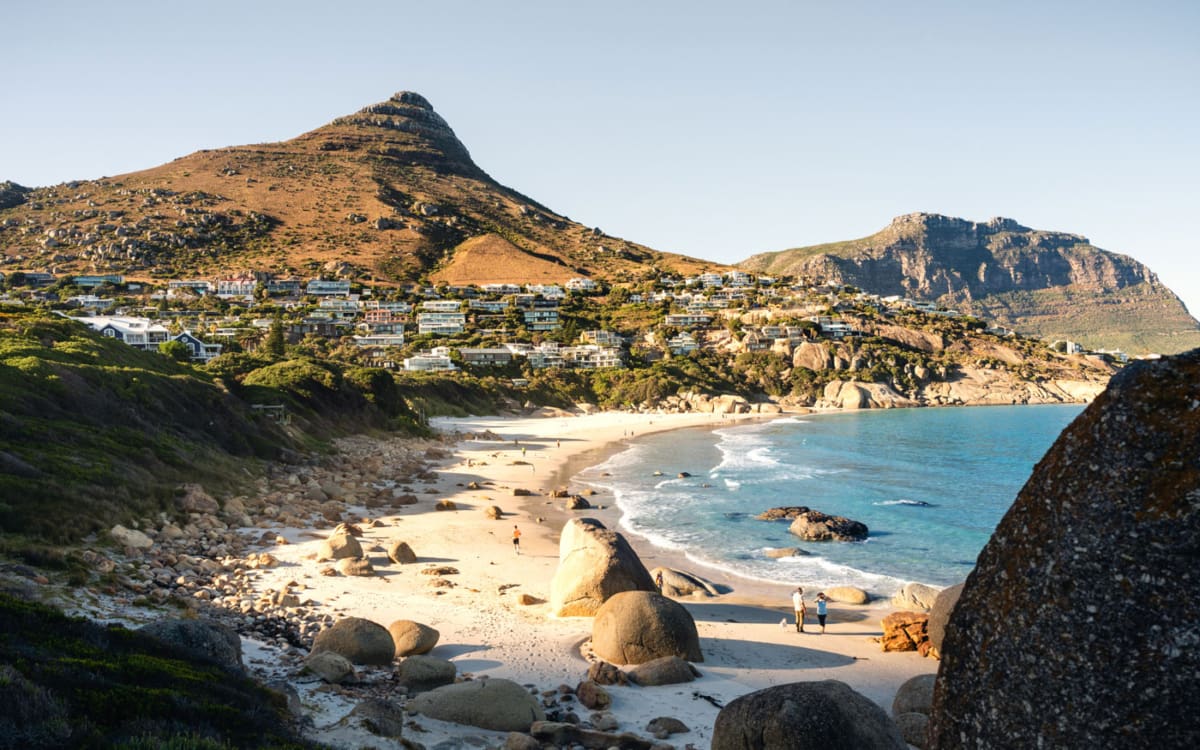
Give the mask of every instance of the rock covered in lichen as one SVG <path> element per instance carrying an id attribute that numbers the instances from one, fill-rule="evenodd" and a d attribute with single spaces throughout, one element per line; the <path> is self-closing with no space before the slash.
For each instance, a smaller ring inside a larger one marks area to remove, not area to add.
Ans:
<path id="1" fill-rule="evenodd" d="M 1041 462 L 981 554 L 946 627 L 943 660 L 936 691 L 929 736 L 932 748 L 1036 747 L 1193 747 L 1200 741 L 1200 598 L 1196 594 L 1200 571 L 1200 349 L 1177 357 L 1135 364 L 1113 378 L 1106 392 L 1066 429 Z"/>

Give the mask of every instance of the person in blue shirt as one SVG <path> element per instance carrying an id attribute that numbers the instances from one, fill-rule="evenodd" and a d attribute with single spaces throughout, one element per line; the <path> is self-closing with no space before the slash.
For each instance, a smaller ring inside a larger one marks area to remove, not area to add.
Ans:
<path id="1" fill-rule="evenodd" d="M 821 634 L 825 632 L 827 612 L 827 600 L 823 592 L 820 592 L 817 597 L 817 616 L 821 630 Z"/>

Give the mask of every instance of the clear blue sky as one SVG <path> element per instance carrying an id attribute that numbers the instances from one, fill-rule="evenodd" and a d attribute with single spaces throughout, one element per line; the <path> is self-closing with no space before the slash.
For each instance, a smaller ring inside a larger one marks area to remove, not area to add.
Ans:
<path id="1" fill-rule="evenodd" d="M 610 1 L 581 8 L 569 2 L 227 2 L 90 2 L 40 0 L 4 3 L 0 13 L 6 75 L 0 94 L 0 178 L 37 186 L 145 169 L 202 148 L 286 139 L 407 88 L 426 95 L 490 175 L 576 220 L 654 247 L 731 263 L 759 251 L 865 236 L 901 213 L 929 211 L 979 220 L 1002 214 L 1031 226 L 1084 234 L 1101 247 L 1139 258 L 1200 313 L 1200 262 L 1195 261 L 1200 203 L 1200 6 L 1197 2 L 799 2 L 761 3 Z"/>

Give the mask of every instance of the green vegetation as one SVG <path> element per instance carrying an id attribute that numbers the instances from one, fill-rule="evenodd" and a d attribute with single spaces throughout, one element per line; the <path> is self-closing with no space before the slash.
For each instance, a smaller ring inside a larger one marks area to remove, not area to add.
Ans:
<path id="1" fill-rule="evenodd" d="M 244 676 L 232 674 L 214 665 L 195 661 L 164 643 L 117 626 L 104 627 L 86 620 L 67 617 L 57 610 L 0 593 L 0 747 L 92 748 L 178 748 L 182 750 L 224 750 L 228 748 L 304 748 L 317 747 L 300 739 L 287 725 L 285 696 L 261 687 Z"/>

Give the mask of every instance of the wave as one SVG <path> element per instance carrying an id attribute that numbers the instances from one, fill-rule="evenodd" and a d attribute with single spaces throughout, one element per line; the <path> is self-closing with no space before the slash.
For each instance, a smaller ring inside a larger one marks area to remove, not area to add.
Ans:
<path id="1" fill-rule="evenodd" d="M 933 504 L 925 501 L 901 498 L 899 499 L 884 501 L 873 503 L 873 505 L 880 506 L 893 506 L 898 505 L 918 507 L 937 507 Z"/>

